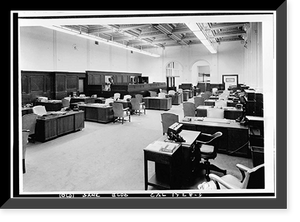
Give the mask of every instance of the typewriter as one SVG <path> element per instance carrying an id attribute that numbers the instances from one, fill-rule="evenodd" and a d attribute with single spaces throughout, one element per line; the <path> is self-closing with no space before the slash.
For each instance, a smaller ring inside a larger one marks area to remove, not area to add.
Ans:
<path id="1" fill-rule="evenodd" d="M 169 140 L 176 142 L 185 142 L 185 140 L 178 134 L 181 132 L 182 124 L 181 124 L 177 122 L 176 122 L 170 126 L 169 127 L 167 131 L 167 135 Z"/>

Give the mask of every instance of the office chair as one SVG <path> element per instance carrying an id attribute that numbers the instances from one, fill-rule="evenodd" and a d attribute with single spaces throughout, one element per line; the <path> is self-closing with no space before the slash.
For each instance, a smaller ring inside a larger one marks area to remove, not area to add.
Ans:
<path id="1" fill-rule="evenodd" d="M 171 95 L 175 95 L 176 91 L 175 93 L 175 90 L 169 90 L 168 94 Z"/>
<path id="2" fill-rule="evenodd" d="M 179 116 L 177 114 L 171 113 L 162 113 L 161 116 L 161 120 L 163 131 L 163 136 L 166 132 L 167 134 L 167 131 L 169 127 L 170 126 L 176 122 L 179 122 Z"/>
<path id="3" fill-rule="evenodd" d="M 217 108 L 213 108 L 209 107 L 207 110 L 207 117 L 210 118 L 218 118 L 223 119 L 224 117 L 224 109 Z"/>
<path id="4" fill-rule="evenodd" d="M 158 92 L 158 97 L 161 98 L 166 98 L 166 93 L 162 92 L 160 92 L 159 94 Z"/>
<path id="5" fill-rule="evenodd" d="M 128 116 L 129 123 L 131 119 L 130 118 L 130 111 L 128 107 L 127 108 L 123 108 L 123 104 L 121 103 L 115 102 L 112 104 L 113 110 L 114 115 L 113 113 L 113 115 L 115 119 L 114 118 L 114 123 L 119 120 L 121 120 L 123 125 L 126 116 L 127 118 Z"/>
<path id="6" fill-rule="evenodd" d="M 196 108 L 194 103 L 190 102 L 184 102 L 183 105 L 183 109 L 184 117 L 186 116 L 193 117 L 195 116 L 195 112 Z"/>
<path id="7" fill-rule="evenodd" d="M 64 98 L 60 101 L 62 101 L 62 109 L 65 109 L 70 107 L 70 99 L 71 98 L 67 97 L 65 98 Z"/>
<path id="8" fill-rule="evenodd" d="M 105 105 L 107 105 L 111 106 L 114 101 L 115 100 L 111 98 L 107 98 L 106 100 L 105 98 Z"/>
<path id="9" fill-rule="evenodd" d="M 26 114 L 22 116 L 22 129 L 27 130 L 28 130 L 28 138 L 33 142 L 34 142 L 34 138 L 35 130 L 37 115 L 33 113 L 29 114 Z"/>
<path id="10" fill-rule="evenodd" d="M 143 95 L 139 94 L 137 94 L 136 93 L 135 98 L 137 98 L 140 103 L 144 102 L 142 101 L 143 99 Z"/>
<path id="11" fill-rule="evenodd" d="M 39 116 L 43 116 L 43 115 L 47 114 L 47 112 L 45 108 L 45 106 L 39 105 L 35 106 L 33 108 L 33 113 Z"/>
<path id="12" fill-rule="evenodd" d="M 137 98 L 132 98 L 131 101 L 132 108 L 131 109 L 136 112 L 138 112 L 139 116 L 141 112 L 141 110 L 144 110 L 144 114 L 146 114 L 146 111 L 145 106 L 143 102 L 139 102 L 139 99 Z"/>
<path id="13" fill-rule="evenodd" d="M 150 95 L 150 97 L 157 97 L 157 92 L 153 91 L 149 91 Z"/>
<path id="14" fill-rule="evenodd" d="M 123 100 L 126 101 L 129 99 L 129 100 L 133 97 L 130 95 L 124 95 Z"/>
<path id="15" fill-rule="evenodd" d="M 204 159 L 204 163 L 205 173 L 206 178 L 209 182 L 209 175 L 211 170 L 219 172 L 226 174 L 226 170 L 221 169 L 218 167 L 214 165 L 209 162 L 210 159 L 214 159 L 217 157 L 218 147 L 218 143 L 217 143 L 219 139 L 222 135 L 222 132 L 217 132 L 213 134 L 201 133 L 200 138 L 202 140 L 196 140 L 196 146 L 198 146 L 200 151 L 201 158 Z"/>
<path id="16" fill-rule="evenodd" d="M 24 129 L 22 131 L 22 162 L 23 174 L 26 173 L 26 147 L 28 142 L 28 138 L 30 130 Z"/>
<path id="17" fill-rule="evenodd" d="M 115 100 L 115 101 L 119 99 L 120 99 L 121 94 L 119 93 L 114 93 L 114 97 L 113 100 Z"/>
<path id="18" fill-rule="evenodd" d="M 195 98 L 194 96 L 194 100 L 195 106 L 196 108 L 201 105 L 204 105 L 204 98 L 202 97 L 196 96 Z"/>
<path id="19" fill-rule="evenodd" d="M 236 164 L 236 166 L 240 171 L 242 175 L 242 179 L 241 180 L 234 176 L 229 174 L 224 176 L 220 177 L 214 174 L 209 174 L 209 178 L 215 183 L 215 189 L 263 189 L 264 187 L 264 164 L 261 164 L 253 168 L 249 168 L 241 164 Z M 198 189 L 204 189 L 208 186 L 204 183 L 198 185 Z"/>

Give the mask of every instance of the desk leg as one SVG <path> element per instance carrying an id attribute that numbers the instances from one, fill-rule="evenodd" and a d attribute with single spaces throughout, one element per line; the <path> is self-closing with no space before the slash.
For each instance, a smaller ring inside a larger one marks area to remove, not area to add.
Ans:
<path id="1" fill-rule="evenodd" d="M 145 190 L 147 190 L 148 186 L 148 163 L 145 152 L 144 155 L 144 175 L 145 179 L 144 177 L 145 183 Z"/>

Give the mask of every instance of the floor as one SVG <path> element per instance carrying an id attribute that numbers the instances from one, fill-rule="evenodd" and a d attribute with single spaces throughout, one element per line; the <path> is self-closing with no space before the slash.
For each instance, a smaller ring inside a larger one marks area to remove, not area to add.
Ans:
<path id="1" fill-rule="evenodd" d="M 147 110 L 145 115 L 131 115 L 131 122 L 119 123 L 111 123 L 105 124 L 93 122 L 85 121 L 85 128 L 80 131 L 62 136 L 44 143 L 39 142 L 29 143 L 26 155 L 26 174 L 21 174 L 21 189 L 24 192 L 40 192 L 44 193 L 73 191 L 87 191 L 91 192 L 108 191 L 139 191 L 144 190 L 144 170 L 143 149 L 150 143 L 162 136 L 161 113 L 165 112 L 169 112 L 177 114 L 182 118 L 183 114 L 182 104 L 177 106 L 173 105 L 169 111 Z M 222 168 L 227 169 L 229 173 L 233 174 L 239 177 L 241 176 L 235 165 L 237 162 L 252 167 L 252 160 L 247 158 L 235 157 L 223 154 L 219 154 L 213 162 Z M 154 173 L 154 165 L 150 161 L 149 166 L 149 176 Z M 148 189 L 155 189 L 152 186 Z"/>

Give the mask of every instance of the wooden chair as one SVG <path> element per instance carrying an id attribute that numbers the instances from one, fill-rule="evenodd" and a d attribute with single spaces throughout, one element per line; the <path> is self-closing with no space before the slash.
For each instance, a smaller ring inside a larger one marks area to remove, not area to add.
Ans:
<path id="1" fill-rule="evenodd" d="M 190 102 L 184 102 L 183 104 L 183 108 L 184 118 L 185 116 L 189 116 L 191 117 L 195 116 L 195 114 L 196 108 L 194 103 Z"/>
<path id="2" fill-rule="evenodd" d="M 200 135 L 200 139 L 202 140 L 196 140 L 196 145 L 199 149 L 201 158 L 204 159 L 204 167 L 206 171 L 205 174 L 207 180 L 209 181 L 209 175 L 211 170 L 217 171 L 226 174 L 226 170 L 221 169 L 218 167 L 212 164 L 211 165 L 209 161 L 210 159 L 214 159 L 217 157 L 218 147 L 218 142 L 219 138 L 223 135 L 222 132 L 217 132 L 213 134 L 201 133 Z"/>
<path id="3" fill-rule="evenodd" d="M 129 122 L 131 121 L 130 116 L 130 112 L 129 108 L 123 108 L 123 104 L 121 103 L 115 102 L 112 104 L 113 110 L 114 115 L 113 113 L 113 115 L 115 119 L 114 118 L 114 123 L 119 120 L 121 120 L 123 125 L 126 116 L 127 117 L 128 117 Z"/>
<path id="4" fill-rule="evenodd" d="M 249 168 L 241 164 L 236 164 L 236 166 L 240 171 L 242 175 L 242 179 L 241 180 L 234 176 L 229 174 L 225 175 L 221 177 L 217 175 L 213 174 L 209 174 L 209 178 L 213 181 L 215 182 L 215 189 L 263 189 L 264 187 L 264 169 L 265 165 L 261 164 L 255 167 L 251 168 Z M 205 183 L 203 183 L 198 185 L 198 189 L 205 189 Z"/>
<path id="5" fill-rule="evenodd" d="M 145 106 L 143 102 L 139 102 L 139 99 L 137 98 L 132 98 L 130 102 L 131 102 L 132 107 L 131 109 L 135 112 L 136 112 L 140 115 L 142 110 L 144 110 L 144 114 L 146 114 L 146 111 Z"/>
<path id="6" fill-rule="evenodd" d="M 177 114 L 171 113 L 162 113 L 161 116 L 161 120 L 163 131 L 163 136 L 166 132 L 167 134 L 168 127 L 172 125 L 173 123 L 178 122 L 179 122 L 179 116 Z"/>

